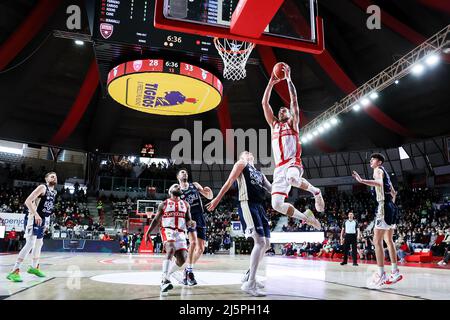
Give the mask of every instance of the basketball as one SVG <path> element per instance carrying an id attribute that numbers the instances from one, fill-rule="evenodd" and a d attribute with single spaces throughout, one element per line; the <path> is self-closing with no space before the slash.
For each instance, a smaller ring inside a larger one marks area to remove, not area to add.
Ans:
<path id="1" fill-rule="evenodd" d="M 288 65 L 287 64 L 283 62 L 276 63 L 273 69 L 273 73 L 276 78 L 280 80 L 284 80 L 286 77 L 286 75 L 283 69 L 283 67 L 288 67 Z"/>

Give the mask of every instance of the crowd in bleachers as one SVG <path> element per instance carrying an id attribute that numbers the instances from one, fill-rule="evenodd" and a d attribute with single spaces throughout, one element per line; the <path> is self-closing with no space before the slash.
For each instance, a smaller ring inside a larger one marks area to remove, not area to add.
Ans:
<path id="1" fill-rule="evenodd" d="M 27 166 L 25 163 L 17 164 L 13 164 L 6 162 L 2 164 L 2 174 L 4 174 L 6 179 L 11 180 L 9 181 L 16 180 L 37 181 L 41 181 L 46 173 L 50 170 L 43 166 L 41 166 L 36 172 L 31 166 Z"/>

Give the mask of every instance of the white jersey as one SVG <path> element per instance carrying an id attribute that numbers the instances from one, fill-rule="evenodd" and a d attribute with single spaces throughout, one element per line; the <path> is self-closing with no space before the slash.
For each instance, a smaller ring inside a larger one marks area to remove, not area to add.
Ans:
<path id="1" fill-rule="evenodd" d="M 301 145 L 299 141 L 299 134 L 294 128 L 290 126 L 288 122 L 284 122 L 274 121 L 272 127 L 272 148 L 276 165 L 278 167 L 283 165 L 289 162 L 290 160 L 295 159 L 295 165 L 301 166 Z"/>
<path id="2" fill-rule="evenodd" d="M 185 219 L 187 211 L 188 206 L 185 200 L 181 200 L 175 201 L 167 198 L 164 202 L 163 213 L 161 221 L 161 228 L 169 228 L 181 231 L 186 231 L 186 219 Z"/>

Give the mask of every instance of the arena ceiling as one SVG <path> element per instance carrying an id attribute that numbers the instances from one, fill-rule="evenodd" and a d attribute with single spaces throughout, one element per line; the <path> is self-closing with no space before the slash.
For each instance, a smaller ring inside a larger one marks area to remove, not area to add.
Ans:
<path id="1" fill-rule="evenodd" d="M 276 61 L 285 61 L 291 66 L 293 79 L 299 94 L 299 100 L 303 113 L 302 123 L 306 123 L 382 70 L 448 24 L 450 20 L 450 3 L 439 0 L 399 0 L 395 1 L 343 0 L 319 0 L 319 11 L 325 22 L 326 52 L 316 57 L 288 50 L 264 47 L 256 47 L 256 56 L 261 63 L 248 66 L 246 80 L 226 84 L 224 103 L 217 109 L 199 115 L 186 117 L 168 117 L 143 114 L 120 106 L 103 92 L 94 43 L 86 42 L 84 46 L 76 46 L 73 40 L 55 35 L 55 31 L 66 32 L 66 9 L 72 1 L 44 0 L 0 1 L 0 139 L 59 146 L 69 149 L 118 154 L 137 154 L 144 143 L 154 142 L 159 156 L 170 156 L 170 139 L 172 131 L 178 128 L 192 129 L 195 120 L 201 120 L 204 128 L 267 129 L 260 103 L 268 78 L 267 66 Z M 347 114 L 338 126 L 315 143 L 304 146 L 304 154 L 313 155 L 328 152 L 339 152 L 377 148 L 392 148 L 403 144 L 449 133 L 450 101 L 448 86 L 450 79 L 449 56 L 436 67 L 420 77 L 407 76 L 397 85 L 384 90 L 371 111 Z M 366 26 L 366 7 L 371 4 L 378 4 L 382 10 L 382 26 L 380 30 L 369 30 Z M 83 12 L 82 30 L 78 33 L 89 39 L 88 14 L 84 2 L 80 2 Z M 287 99 L 281 88 L 272 94 L 271 103 L 274 107 L 284 105 Z M 292 10 L 291 22 L 295 25 L 297 12 L 295 0 L 291 0 Z"/>

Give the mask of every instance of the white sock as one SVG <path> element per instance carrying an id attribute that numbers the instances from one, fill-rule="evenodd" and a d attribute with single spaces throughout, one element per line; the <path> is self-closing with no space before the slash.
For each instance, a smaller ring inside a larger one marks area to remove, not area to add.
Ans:
<path id="1" fill-rule="evenodd" d="M 20 270 L 21 265 L 23 261 L 16 261 L 15 263 L 12 271 L 19 270 Z"/>
<path id="2" fill-rule="evenodd" d="M 392 269 L 392 273 L 394 273 L 398 270 L 397 263 L 392 263 L 391 265 Z"/>
<path id="3" fill-rule="evenodd" d="M 294 209 L 294 212 L 293 217 L 300 220 L 307 220 L 307 218 L 305 214 L 296 209 Z"/>
<path id="4" fill-rule="evenodd" d="M 170 275 L 171 275 L 179 269 L 179 268 L 175 261 L 171 261 L 171 264 L 169 268 L 168 276 L 170 279 Z"/>
<path id="5" fill-rule="evenodd" d="M 384 267 L 378 267 L 378 273 L 380 277 L 383 275 L 384 271 Z"/>
<path id="6" fill-rule="evenodd" d="M 193 272 L 193 268 L 194 264 L 187 264 L 186 269 L 188 272 Z"/>
<path id="7" fill-rule="evenodd" d="M 171 262 L 171 260 L 165 259 L 167 260 L 163 260 L 162 269 L 163 274 L 162 276 L 163 280 L 169 279 L 168 278 L 168 273 Z"/>
<path id="8" fill-rule="evenodd" d="M 39 264 L 40 254 L 41 254 L 41 250 L 43 243 L 43 239 L 37 239 L 34 247 L 32 250 L 32 257 L 33 255 L 32 262 L 32 266 L 33 268 L 37 268 Z"/>

